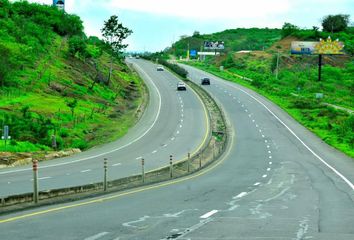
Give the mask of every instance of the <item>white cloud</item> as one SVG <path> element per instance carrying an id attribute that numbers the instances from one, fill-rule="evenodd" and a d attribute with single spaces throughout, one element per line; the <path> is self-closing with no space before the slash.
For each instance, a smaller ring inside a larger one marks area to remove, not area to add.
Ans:
<path id="1" fill-rule="evenodd" d="M 164 15 L 188 18 L 204 20 L 210 20 L 215 19 L 219 20 L 224 19 L 232 20 L 247 17 L 261 17 L 274 14 L 284 13 L 290 9 L 290 0 L 232 0 L 220 0 L 216 1 L 196 0 L 180 0 L 176 1 L 166 0 L 151 0 L 147 1 L 137 0 L 121 0 L 117 1 L 111 0 L 101 2 L 108 8 L 113 9 L 113 8 L 138 11 Z"/>

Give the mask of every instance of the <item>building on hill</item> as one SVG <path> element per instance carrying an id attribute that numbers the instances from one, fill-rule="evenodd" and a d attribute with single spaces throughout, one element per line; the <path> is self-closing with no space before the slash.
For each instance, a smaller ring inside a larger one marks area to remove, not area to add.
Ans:
<path id="1" fill-rule="evenodd" d="M 57 7 L 59 9 L 64 11 L 65 9 L 65 0 L 53 0 L 53 6 Z"/>

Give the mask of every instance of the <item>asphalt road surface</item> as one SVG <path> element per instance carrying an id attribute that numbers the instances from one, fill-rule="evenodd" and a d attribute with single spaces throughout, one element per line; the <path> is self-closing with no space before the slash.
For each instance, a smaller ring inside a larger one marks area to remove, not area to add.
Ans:
<path id="1" fill-rule="evenodd" d="M 141 173 L 141 159 L 144 158 L 146 171 L 169 165 L 169 157 L 172 153 L 174 161 L 185 158 L 188 152 L 196 152 L 207 139 L 209 132 L 207 114 L 199 97 L 190 89 L 186 91 L 176 91 L 176 86 L 179 80 L 172 74 L 166 71 L 162 72 L 155 71 L 157 65 L 141 60 L 129 60 L 136 65 L 137 70 L 148 86 L 150 97 L 150 101 L 146 110 L 141 119 L 135 127 L 129 131 L 127 135 L 117 141 L 98 147 L 74 156 L 40 163 L 39 176 L 39 184 L 40 190 L 45 190 L 99 182 L 103 180 L 103 159 L 108 157 L 108 180 L 115 179 Z M 33 174 L 31 166 L 0 169 L 0 197 L 28 192 L 32 192 Z"/>
<path id="2" fill-rule="evenodd" d="M 97 240 L 150 239 L 295 239 L 354 239 L 354 192 L 353 188 L 354 174 L 354 161 L 323 143 L 276 106 L 257 94 L 238 85 L 211 76 L 211 86 L 204 86 L 222 106 L 229 120 L 232 132 L 230 146 L 220 161 L 196 175 L 170 182 L 109 195 L 93 199 L 53 206 L 2 216 L 0 222 L 0 239 L 74 239 Z M 188 67 L 192 79 L 199 83 L 201 77 L 210 75 Z"/>

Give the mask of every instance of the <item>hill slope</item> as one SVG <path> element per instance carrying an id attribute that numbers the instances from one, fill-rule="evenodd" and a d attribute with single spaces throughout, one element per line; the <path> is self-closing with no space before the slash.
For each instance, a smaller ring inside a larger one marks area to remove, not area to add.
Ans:
<path id="1" fill-rule="evenodd" d="M 247 29 L 239 28 L 237 29 L 231 29 L 216 33 L 210 34 L 204 34 L 202 35 L 197 32 L 192 36 L 188 37 L 182 37 L 182 39 L 173 44 L 168 51 L 168 53 L 178 56 L 186 57 L 186 53 L 189 45 L 189 49 L 194 49 L 199 51 L 203 45 L 204 41 L 225 41 L 225 52 L 233 51 L 237 51 L 246 49 L 251 50 L 261 50 L 269 47 L 276 41 L 280 39 L 281 35 L 281 31 L 278 29 L 263 29 L 255 28 Z"/>
<path id="2" fill-rule="evenodd" d="M 107 83 L 110 59 L 108 46 L 95 37 L 88 38 L 84 35 L 82 23 L 79 17 L 62 12 L 52 7 L 24 2 L 11 3 L 6 0 L 0 0 L 0 112 L 1 134 L 3 125 L 9 125 L 12 140 L 8 144 L 6 151 L 27 151 L 50 150 L 53 144 L 53 139 L 56 139 L 57 149 L 72 148 L 85 149 L 94 145 L 112 140 L 123 135 L 136 120 L 136 111 L 142 100 L 143 86 L 139 77 L 128 68 L 122 61 L 117 58 L 114 63 L 114 69 L 112 79 Z M 0 141 L 0 152 L 5 150 L 4 141 Z M 79 46 L 75 48 L 73 39 L 80 39 Z"/>
<path id="3" fill-rule="evenodd" d="M 229 80 L 237 82 L 253 89 L 275 102 L 301 123 L 320 137 L 326 142 L 352 157 L 354 156 L 354 117 L 353 113 L 354 107 L 354 60 L 352 54 L 352 44 L 354 40 L 353 28 L 352 27 L 343 32 L 337 33 L 332 36 L 333 39 L 337 37 L 344 42 L 348 54 L 343 56 L 324 56 L 322 72 L 322 81 L 318 82 L 318 56 L 298 56 L 290 55 L 290 42 L 296 40 L 313 40 L 318 36 L 327 38 L 329 33 L 323 32 L 314 32 L 310 30 L 300 30 L 292 35 L 277 41 L 273 38 L 268 39 L 268 43 L 274 42 L 262 51 L 258 48 L 248 53 L 237 53 L 237 50 L 244 48 L 243 44 L 227 49 L 218 57 L 207 57 L 204 62 L 191 61 L 187 63 Z M 238 36 L 238 39 L 248 39 L 250 34 L 246 32 L 254 33 L 254 29 L 243 29 L 244 36 Z M 188 38 L 176 42 L 174 46 L 181 48 L 188 42 Z M 276 78 L 276 67 L 278 50 L 279 54 L 279 69 L 278 78 Z M 316 98 L 316 93 L 322 93 L 324 98 Z M 246 82 L 241 76 L 254 80 Z M 216 39 L 220 33 L 210 35 Z M 199 39 L 210 39 L 211 37 L 204 36 Z M 220 70 L 220 66 L 224 66 L 224 70 Z M 217 40 L 225 40 L 221 38 Z"/>

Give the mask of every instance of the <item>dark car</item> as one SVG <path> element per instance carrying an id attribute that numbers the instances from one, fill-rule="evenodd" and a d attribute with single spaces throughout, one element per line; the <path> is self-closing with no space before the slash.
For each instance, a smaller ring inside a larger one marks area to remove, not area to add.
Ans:
<path id="1" fill-rule="evenodd" d="M 177 90 L 180 91 L 186 91 L 186 87 L 185 83 L 181 82 L 180 81 L 177 85 Z"/>
<path id="2" fill-rule="evenodd" d="M 201 79 L 201 85 L 210 85 L 210 79 L 206 77 L 205 77 Z"/>

